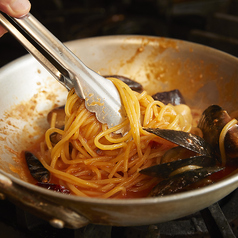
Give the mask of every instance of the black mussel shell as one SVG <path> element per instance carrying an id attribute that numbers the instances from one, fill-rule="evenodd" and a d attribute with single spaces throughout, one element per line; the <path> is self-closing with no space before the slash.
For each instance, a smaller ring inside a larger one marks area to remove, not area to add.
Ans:
<path id="1" fill-rule="evenodd" d="M 53 109 L 48 113 L 47 118 L 48 123 L 52 122 L 51 121 L 52 115 L 53 113 L 57 113 L 56 122 L 55 126 L 56 128 L 60 128 L 64 127 L 65 123 L 65 106 L 60 106 L 62 107 L 58 107 Z"/>
<path id="2" fill-rule="evenodd" d="M 167 163 L 179 160 L 186 159 L 191 157 L 198 156 L 198 153 L 192 151 L 180 146 L 175 146 L 177 147 L 174 147 L 165 152 L 163 156 L 162 155 L 160 164 Z"/>
<path id="3" fill-rule="evenodd" d="M 213 147 L 214 151 L 218 154 L 220 153 L 219 148 L 219 137 L 222 130 L 225 125 L 232 120 L 232 119 L 226 111 L 219 106 L 217 105 L 212 105 L 207 108 L 203 113 L 200 119 L 198 124 L 198 128 L 200 128 L 203 133 L 203 138 Z M 224 143 L 226 154 L 229 158 L 234 158 L 238 157 L 238 125 L 236 124 L 229 129 L 225 137 Z"/>
<path id="4" fill-rule="evenodd" d="M 202 114 L 197 127 L 201 129 L 203 133 L 203 138 L 210 144 L 214 147 L 218 148 L 219 138 L 220 132 L 221 132 L 223 128 L 231 119 L 227 112 L 217 105 L 212 105 L 207 108 Z"/>
<path id="5" fill-rule="evenodd" d="M 154 100 L 157 100 L 162 102 L 166 105 L 170 103 L 171 104 L 173 105 L 186 104 L 185 100 L 181 93 L 178 89 L 173 90 L 164 92 L 159 92 L 153 95 Z"/>
<path id="6" fill-rule="evenodd" d="M 186 186 L 187 187 L 192 184 L 198 182 L 208 176 L 216 172 L 223 170 L 225 168 L 221 168 L 216 166 L 214 167 L 210 167 L 193 170 L 189 170 L 187 171 L 168 178 L 168 179 L 163 180 L 154 187 L 149 194 L 148 197 L 155 197 L 167 195 L 177 193 L 186 190 Z"/>
<path id="7" fill-rule="evenodd" d="M 56 132 L 55 132 L 51 134 L 50 137 L 50 141 L 51 141 L 53 146 L 54 146 L 62 139 L 62 135 Z M 61 127 L 63 128 L 59 128 L 62 130 L 64 130 L 64 127 Z"/>
<path id="8" fill-rule="evenodd" d="M 186 132 L 173 130 L 156 128 L 142 128 L 148 132 L 152 133 L 169 141 L 174 143 L 187 149 L 195 152 L 201 155 L 208 156 L 213 156 L 213 150 L 209 143 L 208 143 L 202 138 L 196 135 Z"/>
<path id="9" fill-rule="evenodd" d="M 50 141 L 51 141 L 53 146 L 54 146 L 62 139 L 62 135 L 56 132 L 55 132 L 51 134 L 50 137 Z"/>
<path id="10" fill-rule="evenodd" d="M 25 151 L 25 158 L 30 172 L 33 178 L 37 180 L 39 182 L 48 182 L 50 178 L 50 173 L 42 164 L 35 155 L 28 151 Z"/>
<path id="11" fill-rule="evenodd" d="M 224 143 L 225 147 L 226 155 L 230 158 L 238 158 L 238 126 L 237 124 L 233 126 L 230 128 L 226 135 Z"/>
<path id="12" fill-rule="evenodd" d="M 143 90 L 143 86 L 139 83 L 135 81 L 130 79 L 130 78 L 124 76 L 118 75 L 105 75 L 104 77 L 106 78 L 113 77 L 118 79 L 122 81 L 126 84 L 134 91 L 141 93 Z"/>
<path id="13" fill-rule="evenodd" d="M 192 166 L 207 167 L 211 167 L 216 165 L 216 161 L 215 158 L 211 157 L 201 156 L 195 156 L 189 158 L 175 161 L 168 163 L 160 164 L 141 170 L 140 173 L 150 176 L 155 177 L 164 178 L 168 178 L 172 172 L 180 168 L 187 166 Z"/>

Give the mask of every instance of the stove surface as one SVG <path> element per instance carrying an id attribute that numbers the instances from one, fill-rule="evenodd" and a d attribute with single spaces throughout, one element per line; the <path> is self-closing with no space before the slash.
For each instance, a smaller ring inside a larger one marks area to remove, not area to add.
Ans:
<path id="1" fill-rule="evenodd" d="M 49 223 L 26 212 L 17 207 L 13 204 L 6 200 L 0 201 L 0 238 L 6 238 L 10 237 L 19 238 L 81 238 L 102 238 L 152 238 L 216 238 L 222 237 L 227 238 L 238 237 L 238 206 L 237 202 L 238 198 L 238 189 L 219 202 L 201 211 L 186 217 L 172 221 L 159 224 L 154 224 L 149 226 L 129 227 L 118 227 L 104 226 L 91 224 L 83 228 L 74 230 L 65 228 L 59 229 L 52 227 Z"/>
<path id="2" fill-rule="evenodd" d="M 31 13 L 51 31 L 57 37 L 64 42 L 89 37 L 109 35 L 128 34 L 134 34 L 158 36 L 173 38 L 192 41 L 213 47 L 229 53 L 238 56 L 238 38 L 237 30 L 238 18 L 238 0 L 158 0 L 121 0 L 117 1 L 101 0 L 43 0 L 39 1 L 35 0 L 31 0 L 32 6 Z M 27 52 L 10 34 L 6 34 L 4 37 L 0 38 L 0 50 L 1 54 L 0 61 L 0 67 L 27 53 Z"/>

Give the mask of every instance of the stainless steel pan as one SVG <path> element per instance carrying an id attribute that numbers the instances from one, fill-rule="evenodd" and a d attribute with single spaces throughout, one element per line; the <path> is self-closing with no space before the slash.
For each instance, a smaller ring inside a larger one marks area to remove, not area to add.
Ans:
<path id="1" fill-rule="evenodd" d="M 56 193 L 33 185 L 24 180 L 24 176 L 18 156 L 13 151 L 19 152 L 27 147 L 42 134 L 47 126 L 46 117 L 48 111 L 55 105 L 64 104 L 67 93 L 64 88 L 43 69 L 31 56 L 27 55 L 7 65 L 0 70 L 0 168 L 0 188 L 1 198 L 9 199 L 18 205 L 47 220 L 54 226 L 61 227 L 78 228 L 90 223 L 119 226 L 145 225 L 168 221 L 194 213 L 214 203 L 232 192 L 238 185 L 238 175 L 234 175 L 210 186 L 183 193 L 156 198 L 129 199 L 125 200 L 84 198 Z M 164 90 L 180 89 L 188 105 L 203 109 L 212 104 L 218 104 L 230 112 L 236 110 L 238 105 L 237 88 L 238 59 L 222 52 L 204 46 L 177 40 L 140 36 L 109 36 L 81 40 L 70 42 L 66 45 L 76 54 L 80 56 L 82 61 L 94 70 L 104 74 L 121 74 L 141 82 L 149 93 L 153 93 Z"/>

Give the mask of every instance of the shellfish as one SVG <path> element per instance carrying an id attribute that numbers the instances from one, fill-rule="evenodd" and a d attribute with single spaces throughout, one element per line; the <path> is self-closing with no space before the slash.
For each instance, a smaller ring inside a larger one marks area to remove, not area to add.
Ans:
<path id="1" fill-rule="evenodd" d="M 238 127 L 236 120 L 232 121 L 232 119 L 226 111 L 217 105 L 211 105 L 203 112 L 198 124 L 198 128 L 200 128 L 203 134 L 203 138 L 186 132 L 155 128 L 143 128 L 147 131 L 174 143 L 178 145 L 178 147 L 173 148 L 167 152 L 164 156 L 176 156 L 176 151 L 185 157 L 178 160 L 171 159 L 169 162 L 157 165 L 141 170 L 140 173 L 155 177 L 159 177 L 164 179 L 153 188 L 149 195 L 150 196 L 162 196 L 162 195 L 175 193 L 184 189 L 188 186 L 199 181 L 208 176 L 216 172 L 223 170 L 226 163 L 221 157 L 223 156 L 221 148 L 220 137 L 224 136 L 224 150 L 223 152 L 228 159 L 228 162 L 233 159 L 238 157 Z M 186 150 L 192 151 L 194 153 L 186 153 Z M 231 126 L 227 126 L 229 122 Z"/>

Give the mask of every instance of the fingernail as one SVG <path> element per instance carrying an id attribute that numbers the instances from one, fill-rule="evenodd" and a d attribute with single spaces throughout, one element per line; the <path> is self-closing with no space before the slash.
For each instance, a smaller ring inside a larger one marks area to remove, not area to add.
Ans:
<path id="1" fill-rule="evenodd" d="M 31 6 L 30 2 L 27 0 L 16 0 L 12 2 L 10 6 L 13 12 L 14 11 L 16 13 L 24 15 L 28 10 L 29 12 L 29 10 Z"/>

